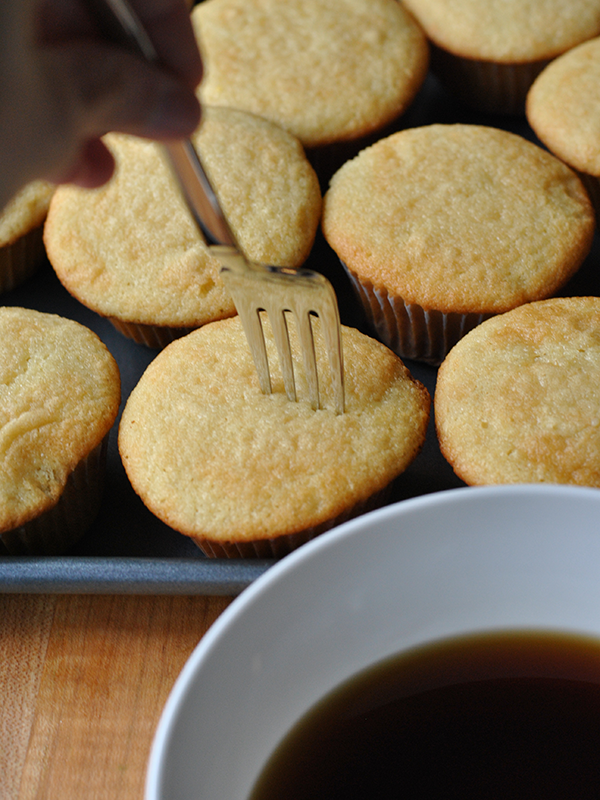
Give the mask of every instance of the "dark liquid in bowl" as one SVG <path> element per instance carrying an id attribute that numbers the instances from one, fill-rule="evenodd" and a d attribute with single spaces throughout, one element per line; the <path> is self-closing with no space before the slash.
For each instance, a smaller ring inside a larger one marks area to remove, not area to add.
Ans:
<path id="1" fill-rule="evenodd" d="M 600 797 L 600 641 L 553 634 L 506 634 L 455 639 L 391 659 L 353 678 L 324 699 L 295 726 L 270 759 L 252 793 L 251 800 L 351 800 L 355 798 L 378 800 L 429 798 L 487 798 L 580 800 Z"/>

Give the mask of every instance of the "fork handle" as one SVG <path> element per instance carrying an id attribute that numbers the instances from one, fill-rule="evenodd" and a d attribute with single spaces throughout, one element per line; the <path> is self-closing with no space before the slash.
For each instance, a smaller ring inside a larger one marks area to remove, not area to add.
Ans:
<path id="1" fill-rule="evenodd" d="M 214 190 L 203 167 L 198 154 L 192 143 L 189 139 L 178 141 L 172 141 L 164 143 L 164 147 L 192 215 L 206 242 L 209 246 L 216 245 L 227 245 L 239 251 L 239 246 L 224 215 Z"/>
<path id="2" fill-rule="evenodd" d="M 224 245 L 239 248 L 195 147 L 189 139 L 164 142 L 165 150 L 193 218 L 203 237 L 208 245 Z M 160 61 L 156 50 L 147 32 L 127 0 L 86 0 L 89 9 L 93 15 L 100 31 L 109 41 L 122 46 L 139 55 L 148 62 L 158 65 Z"/>

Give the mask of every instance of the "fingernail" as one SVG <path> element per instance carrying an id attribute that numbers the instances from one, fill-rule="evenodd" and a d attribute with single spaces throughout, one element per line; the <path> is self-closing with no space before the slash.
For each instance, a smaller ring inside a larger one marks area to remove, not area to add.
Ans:
<path id="1" fill-rule="evenodd" d="M 201 114 L 199 101 L 192 91 L 177 87 L 168 89 L 163 93 L 148 122 L 148 126 L 151 130 L 152 135 L 162 138 L 177 138 L 190 135 L 198 126 Z"/>

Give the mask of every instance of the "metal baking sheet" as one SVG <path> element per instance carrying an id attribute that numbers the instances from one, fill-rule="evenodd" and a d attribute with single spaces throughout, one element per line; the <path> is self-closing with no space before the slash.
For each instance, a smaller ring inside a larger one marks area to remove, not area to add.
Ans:
<path id="1" fill-rule="evenodd" d="M 116 444 L 118 419 L 109 439 L 107 475 L 103 504 L 97 520 L 80 542 L 68 553 L 60 557 L 0 557 L 0 592 L 67 593 L 237 594 L 270 566 L 274 561 L 207 559 L 190 540 L 162 523 L 147 510 L 131 488 L 121 463 Z M 120 367 L 124 402 L 157 351 L 136 344 L 119 334 L 109 322 L 80 304 L 61 286 L 49 264 L 45 261 L 36 275 L 20 287 L 0 298 L 2 304 L 29 307 L 74 319 L 94 330 L 114 355 Z M 537 141 L 523 119 L 483 115 L 459 106 L 443 90 L 434 78 L 429 77 L 413 105 L 401 121 L 401 127 L 411 127 L 438 122 L 460 122 L 482 124 L 505 128 Z M 395 481 L 390 503 L 418 495 L 463 486 L 439 452 L 432 418 L 424 448 L 408 470 Z M 347 278 L 335 256 L 319 234 L 307 266 L 323 272 L 330 278 L 337 292 L 342 322 L 370 333 Z M 599 282 L 597 275 L 600 251 L 597 242 L 578 273 L 560 294 L 566 295 L 598 294 Z M 433 396 L 437 370 L 426 365 L 406 361 L 413 375 L 424 383 Z"/>

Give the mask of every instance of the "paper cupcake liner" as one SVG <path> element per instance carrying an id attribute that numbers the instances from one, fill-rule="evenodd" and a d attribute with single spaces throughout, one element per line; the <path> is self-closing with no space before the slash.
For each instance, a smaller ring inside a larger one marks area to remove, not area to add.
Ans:
<path id="1" fill-rule="evenodd" d="M 5 247 L 0 248 L 0 292 L 10 291 L 30 277 L 37 271 L 45 253 L 43 241 L 43 226 L 38 226 Z"/>
<path id="2" fill-rule="evenodd" d="M 433 45 L 431 62 L 432 71 L 449 91 L 468 105 L 487 112 L 508 115 L 523 115 L 525 111 L 525 100 L 530 87 L 537 76 L 550 61 L 546 59 L 527 63 L 506 64 L 463 58 Z"/>
<path id="3" fill-rule="evenodd" d="M 393 482 L 386 487 L 365 500 L 356 504 L 349 509 L 317 526 L 313 526 L 295 533 L 271 538 L 245 542 L 225 541 L 215 541 L 203 539 L 194 539 L 197 546 L 208 558 L 281 558 L 317 536 L 351 519 L 383 505 L 389 498 Z"/>
<path id="4" fill-rule="evenodd" d="M 355 291 L 361 302 L 367 319 L 373 327 L 376 337 L 402 358 L 422 361 L 436 366 L 440 364 L 453 346 L 469 331 L 491 316 L 489 313 L 446 313 L 436 310 L 427 310 L 416 304 L 405 303 L 403 299 L 389 294 L 386 289 L 374 287 L 370 282 L 362 281 L 344 265 Z"/>
<path id="5" fill-rule="evenodd" d="M 99 510 L 103 491 L 108 437 L 108 436 L 85 458 L 76 467 L 69 477 L 57 504 L 23 525 L 0 534 L 0 550 L 11 555 L 54 555 L 63 553 L 79 540 L 95 519 Z"/>
<path id="6" fill-rule="evenodd" d="M 175 340 L 188 334 L 195 329 L 191 327 L 166 327 L 134 323 L 129 323 L 110 316 L 109 320 L 117 331 L 126 337 L 138 343 L 154 349 L 162 349 Z"/>

